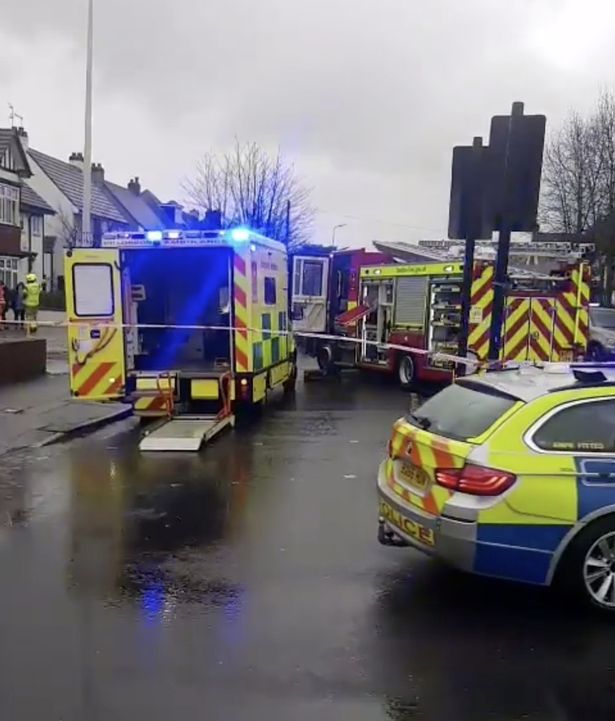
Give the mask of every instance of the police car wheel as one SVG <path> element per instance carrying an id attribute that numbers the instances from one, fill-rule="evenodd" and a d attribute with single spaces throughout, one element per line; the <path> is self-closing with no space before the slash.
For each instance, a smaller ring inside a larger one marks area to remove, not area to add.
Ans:
<path id="1" fill-rule="evenodd" d="M 573 542 L 572 547 L 566 555 L 560 574 L 562 583 L 588 604 L 604 611 L 615 612 L 615 517 L 609 517 L 590 524 Z"/>
<path id="2" fill-rule="evenodd" d="M 399 361 L 398 370 L 398 375 L 400 384 L 403 389 L 408 389 L 413 385 L 415 378 L 415 366 L 413 358 L 409 355 L 402 355 Z"/>

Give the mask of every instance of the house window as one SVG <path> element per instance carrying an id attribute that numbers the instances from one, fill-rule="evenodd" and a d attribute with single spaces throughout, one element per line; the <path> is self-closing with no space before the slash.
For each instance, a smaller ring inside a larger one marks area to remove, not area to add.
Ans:
<path id="1" fill-rule="evenodd" d="M 7 148 L 1 158 L 0 166 L 8 170 L 15 170 L 15 166 L 14 157 L 10 149 L 11 148 Z"/>
<path id="2" fill-rule="evenodd" d="M 0 184 L 0 223 L 10 225 L 19 226 L 20 222 L 19 203 L 19 189 L 12 186 Z"/>
<path id="3" fill-rule="evenodd" d="M 0 281 L 4 282 L 9 288 L 13 289 L 16 287 L 18 280 L 18 259 L 7 257 L 0 257 Z"/>
<path id="4" fill-rule="evenodd" d="M 32 215 L 30 220 L 31 224 L 31 232 L 33 236 L 42 236 L 43 217 L 41 216 Z"/>
<path id="5" fill-rule="evenodd" d="M 264 282 L 264 301 L 265 305 L 276 305 L 276 279 L 273 277 L 265 277 Z"/>

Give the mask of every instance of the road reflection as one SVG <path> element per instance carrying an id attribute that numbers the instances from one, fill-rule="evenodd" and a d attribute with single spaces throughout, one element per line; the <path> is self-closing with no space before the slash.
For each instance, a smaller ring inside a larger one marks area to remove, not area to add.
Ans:
<path id="1" fill-rule="evenodd" d="M 69 584 L 72 592 L 101 599 L 136 599 L 149 616 L 170 601 L 225 602 L 236 593 L 218 578 L 197 577 L 182 571 L 186 557 L 196 551 L 206 558 L 220 544 L 229 542 L 241 529 L 241 517 L 249 500 L 252 448 L 247 444 L 228 456 L 222 453 L 190 456 L 168 454 L 146 456 L 130 450 L 99 458 L 82 451 L 72 455 L 70 465 L 70 533 Z"/>
<path id="2" fill-rule="evenodd" d="M 373 670 L 386 690 L 384 705 L 389 717 L 395 721 L 409 721 L 418 718 L 445 718 L 454 721 L 516 721 L 521 718 L 535 721 L 612 720 L 615 716 L 615 677 L 612 660 L 615 656 L 615 642 L 611 619 L 580 610 L 548 590 L 514 585 L 463 575 L 427 559 L 423 565 L 403 567 L 399 573 L 383 576 L 381 589 L 373 616 Z"/>

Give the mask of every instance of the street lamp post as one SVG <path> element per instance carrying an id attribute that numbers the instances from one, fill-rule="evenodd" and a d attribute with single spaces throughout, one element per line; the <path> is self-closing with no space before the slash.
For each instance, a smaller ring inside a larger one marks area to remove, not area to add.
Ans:
<path id="1" fill-rule="evenodd" d="M 332 234 L 332 247 L 335 247 L 336 239 L 336 231 L 341 228 L 348 226 L 345 222 L 344 224 L 338 224 L 333 227 Z"/>
<path id="2" fill-rule="evenodd" d="M 82 231 L 82 239 L 86 238 L 88 243 L 91 236 L 91 186 L 92 180 L 91 176 L 92 154 L 92 80 L 93 58 L 93 22 L 94 0 L 88 0 L 87 36 L 86 67 L 85 110 L 85 128 L 84 151 L 83 184 Z"/>

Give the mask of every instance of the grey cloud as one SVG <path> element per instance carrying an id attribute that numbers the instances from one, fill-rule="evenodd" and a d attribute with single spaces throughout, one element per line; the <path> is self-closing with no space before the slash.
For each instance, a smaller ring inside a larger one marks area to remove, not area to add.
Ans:
<path id="1" fill-rule="evenodd" d="M 474 134 L 487 134 L 489 115 L 507 111 L 513 99 L 527 99 L 529 111 L 560 114 L 582 93 L 582 103 L 596 90 L 587 84 L 588 68 L 571 78 L 546 63 L 539 49 L 528 44 L 528 30 L 544 19 L 545 8 L 557 13 L 564 0 L 429 0 L 197 0 L 96 0 L 96 107 L 99 118 L 108 118 L 108 109 L 126 107 L 126 115 L 146 124 L 142 131 L 132 127 L 128 147 L 119 136 L 120 121 L 97 124 L 98 141 L 110 157 L 124 155 L 143 137 L 162 148 L 158 170 L 153 159 L 148 165 L 152 185 L 170 173 L 177 179 L 191 167 L 163 167 L 175 158 L 196 157 L 208 148 L 227 145 L 235 134 L 273 146 L 280 145 L 295 158 L 300 171 L 303 163 L 322 206 L 355 214 L 380 192 L 366 189 L 366 180 L 389 190 L 382 204 L 385 212 L 420 226 L 444 227 L 452 144 L 469 142 Z M 82 62 L 85 0 L 20 0 L 3 10 L 3 28 L 27 44 L 33 33 L 63 38 L 71 49 L 69 62 Z M 33 53 L 31 63 L 45 62 Z M 317 186 L 328 189 L 323 199 Z M 601 73 L 594 71 L 597 87 Z M 345 182 L 344 192 L 335 188 Z"/>

